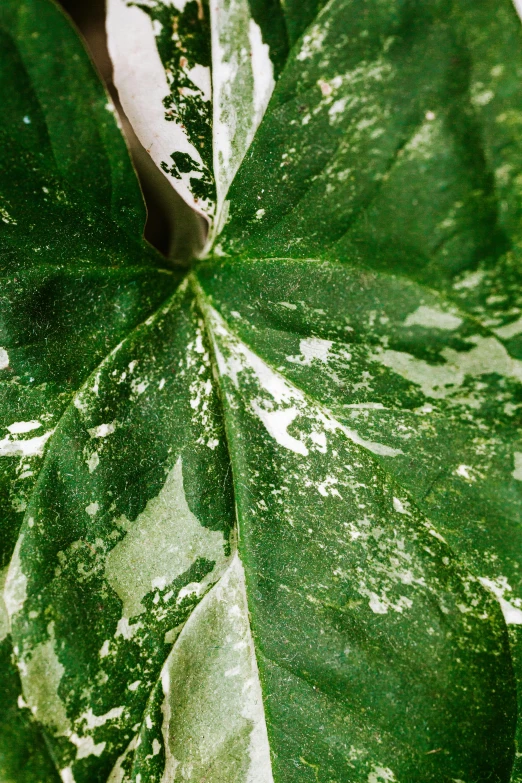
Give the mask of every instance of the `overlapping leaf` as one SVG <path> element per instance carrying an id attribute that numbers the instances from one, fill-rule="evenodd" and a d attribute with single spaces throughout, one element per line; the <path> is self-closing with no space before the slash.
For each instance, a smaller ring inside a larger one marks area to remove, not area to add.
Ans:
<path id="1" fill-rule="evenodd" d="M 520 682 L 522 441 L 517 429 L 522 403 L 519 242 L 521 32 L 509 2 L 317 2 L 130 3 L 110 0 L 109 33 L 122 100 L 143 141 L 186 199 L 214 221 L 215 246 L 181 284 L 140 240 L 142 208 L 121 140 L 75 36 L 48 0 L 25 0 L 2 8 L 1 31 L 9 47 L 2 90 L 7 108 L 2 185 L 6 289 L 4 353 L 6 434 L 2 443 L 10 515 L 3 543 L 11 560 L 5 594 L 23 690 L 16 713 L 16 677 L 5 668 L 2 768 L 4 779 L 53 781 L 57 769 L 64 783 L 200 780 L 267 783 L 520 781 L 516 681 Z M 270 106 L 247 153 L 276 79 Z M 61 89 L 48 90 L 53 73 Z"/>

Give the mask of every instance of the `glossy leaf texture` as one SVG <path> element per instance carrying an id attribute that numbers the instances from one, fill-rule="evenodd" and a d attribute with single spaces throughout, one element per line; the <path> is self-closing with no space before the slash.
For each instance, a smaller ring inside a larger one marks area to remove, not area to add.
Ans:
<path id="1" fill-rule="evenodd" d="M 0 11 L 3 104 L 1 200 L 3 231 L 2 417 L 4 603 L 0 779 L 25 783 L 168 783 L 205 780 L 222 783 L 515 783 L 522 780 L 518 694 L 522 677 L 522 512 L 520 211 L 522 31 L 510 2 L 438 0 L 426 5 L 396 0 L 162 2 L 108 1 L 108 31 L 122 102 L 141 139 L 184 197 L 213 222 L 207 253 L 182 279 L 140 239 L 144 217 L 139 190 L 109 105 L 75 34 L 50 0 L 7 1 Z"/>

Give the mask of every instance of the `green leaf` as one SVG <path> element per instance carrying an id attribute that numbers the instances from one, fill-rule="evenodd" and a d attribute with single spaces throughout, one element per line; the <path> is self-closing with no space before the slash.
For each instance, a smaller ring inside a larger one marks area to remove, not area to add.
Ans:
<path id="1" fill-rule="evenodd" d="M 278 280 L 269 273 L 271 262 L 256 262 L 230 271 L 242 293 L 242 310 L 248 312 L 248 320 L 237 310 L 225 265 L 222 275 L 209 270 L 206 288 L 223 294 L 214 298 L 226 316 L 210 315 L 230 411 L 228 416 L 232 461 L 239 475 L 253 478 L 236 490 L 240 539 L 250 591 L 252 625 L 267 703 L 273 706 L 267 716 L 270 740 L 284 780 L 289 776 L 300 742 L 302 759 L 322 769 L 320 780 L 339 773 L 366 781 L 374 766 L 392 770 L 397 779 L 473 779 L 489 773 L 508 780 L 511 757 L 510 741 L 515 691 L 509 686 L 495 710 L 492 700 L 500 691 L 499 680 L 486 685 L 485 641 L 491 631 L 470 625 L 473 614 L 490 624 L 496 612 L 485 608 L 475 574 L 460 568 L 442 535 L 447 531 L 423 514 L 423 508 L 400 475 L 417 456 L 402 445 L 415 437 L 419 425 L 389 412 L 391 436 L 385 437 L 387 420 L 377 419 L 374 427 L 361 426 L 346 403 L 329 407 L 325 387 L 353 400 L 346 387 L 348 379 L 364 379 L 376 407 L 361 408 L 382 417 L 380 405 L 400 409 L 401 385 L 390 371 L 372 388 L 379 357 L 378 331 L 372 325 L 375 304 L 387 319 L 386 337 L 393 335 L 393 326 L 420 298 L 416 288 L 373 279 L 367 282 L 369 306 L 366 311 L 360 272 L 353 273 L 354 302 L 349 299 L 351 276 L 342 266 L 326 265 L 312 275 L 297 262 L 278 260 Z M 493 733 L 479 741 L 485 755 L 479 759 L 476 730 L 488 721 L 475 716 L 496 713 L 495 721 L 508 718 L 498 746 Z M 413 736 L 400 727 L 405 701 L 425 730 Z M 266 305 L 253 309 L 244 297 L 251 279 Z M 345 745 L 334 751 L 338 725 L 345 725 Z M 493 671 L 504 642 L 493 642 Z M 463 691 L 480 700 L 463 707 Z M 505 711 L 507 691 L 511 693 L 511 719 Z M 432 759 L 430 750 L 445 749 L 445 756 Z M 420 663 L 428 657 L 433 662 L 426 671 Z M 453 742 L 455 723 L 459 726 L 458 744 Z M 319 725 L 329 727 L 322 742 Z M 349 327 L 345 313 L 356 313 Z M 465 663 L 460 650 L 472 653 Z M 477 664 L 481 673 L 472 685 Z M 310 312 L 317 314 L 310 328 Z M 419 661 L 412 673 L 412 657 Z M 310 739 L 303 754 L 304 736 Z M 512 667 L 505 657 L 506 673 Z"/>
<path id="2" fill-rule="evenodd" d="M 75 397 L 55 433 L 27 513 L 9 574 L 6 594 L 20 661 L 24 694 L 52 738 L 53 753 L 61 770 L 71 770 L 75 780 L 104 780 L 139 724 L 147 699 L 173 642 L 193 607 L 224 571 L 230 552 L 229 536 L 233 521 L 229 469 L 221 419 L 199 317 L 185 286 L 108 356 Z"/>
<path id="3" fill-rule="evenodd" d="M 520 24 L 510 3 L 438 1 L 413 10 L 403 4 L 364 2 L 356 14 L 352 2 L 329 3 L 294 49 L 272 99 L 270 109 L 230 193 L 230 221 L 226 229 L 224 247 L 256 257 L 323 255 L 327 253 L 419 277 L 438 288 L 445 279 L 473 267 L 493 253 L 503 252 L 502 235 L 518 232 L 520 152 L 517 121 L 521 87 L 519 76 L 521 56 Z"/>
<path id="4" fill-rule="evenodd" d="M 59 783 L 60 778 L 49 755 L 39 728 L 33 723 L 31 714 L 21 695 L 18 673 L 12 661 L 12 651 L 9 637 L 0 643 L 0 663 L 2 674 L 0 681 L 0 689 L 2 709 L 1 728 L 2 733 L 0 763 L 0 773 L 2 781 L 21 783 Z"/>
<path id="5" fill-rule="evenodd" d="M 44 448 L 70 405 L 74 393 L 111 349 L 162 303 L 175 287 L 179 276 L 164 268 L 161 259 L 141 240 L 144 218 L 143 203 L 124 143 L 114 121 L 113 110 L 84 51 L 66 20 L 51 3 L 42 2 L 4 3 L 0 11 L 0 32 L 3 56 L 0 66 L 0 87 L 3 99 L 0 180 L 2 283 L 0 337 L 0 411 L 2 431 L 0 438 L 0 564 L 4 578 L 25 511 L 41 469 Z M 4 619 L 2 623 L 2 709 L 0 739 L 0 771 L 5 781 L 55 780 L 43 740 L 17 702 L 21 687 L 10 663 L 10 646 Z M 42 761 L 31 761 L 39 747 Z"/>
<path id="6" fill-rule="evenodd" d="M 249 623 L 243 567 L 237 555 L 215 588 L 207 594 L 192 614 L 168 658 L 149 703 L 135 748 L 132 766 L 124 754 L 116 768 L 123 771 L 123 781 L 134 780 L 141 774 L 143 780 L 155 781 L 175 777 L 177 766 L 191 770 L 192 775 L 211 776 L 215 779 L 247 779 L 253 775 L 256 780 L 272 780 L 270 756 L 255 654 Z"/>
<path id="7" fill-rule="evenodd" d="M 143 208 L 126 152 L 88 59 L 64 18 L 49 0 L 8 1 L 0 11 L 0 30 L 6 46 L 0 85 L 5 108 L 0 186 L 5 264 L 2 310 L 3 521 L 4 597 L 0 732 L 0 775 L 8 781 L 83 783 L 172 783 L 180 779 L 266 783 L 521 782 L 517 695 L 522 677 L 521 481 L 522 443 L 517 426 L 522 405 L 519 246 L 519 79 L 522 60 L 520 24 L 509 2 L 438 0 L 428 6 L 403 2 L 242 2 L 109 3 L 109 36 L 122 102 L 142 141 L 185 199 L 214 222 L 206 255 L 182 280 L 142 240 Z M 11 633 L 23 694 L 9 661 Z"/>

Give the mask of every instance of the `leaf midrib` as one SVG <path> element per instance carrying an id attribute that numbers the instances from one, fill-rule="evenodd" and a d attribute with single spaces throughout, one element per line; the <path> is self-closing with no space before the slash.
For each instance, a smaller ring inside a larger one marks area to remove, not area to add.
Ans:
<path id="1" fill-rule="evenodd" d="M 285 382 L 300 392 L 310 405 L 317 408 L 324 414 L 337 421 L 337 418 L 329 409 L 307 392 L 276 369 L 271 362 L 257 353 L 234 329 L 209 299 L 196 277 L 196 272 L 191 275 L 193 289 L 202 313 L 205 325 L 210 338 L 211 345 L 213 345 L 212 330 L 208 319 L 205 314 L 205 308 L 215 309 L 225 323 L 230 332 L 237 340 L 245 345 L 268 366 L 275 375 L 284 378 Z M 354 442 L 343 433 L 352 448 L 361 449 L 365 455 L 380 467 L 393 484 L 400 487 L 404 494 L 408 496 L 412 505 L 416 508 L 421 517 L 427 519 L 432 527 L 440 533 L 438 526 L 418 505 L 416 500 L 397 477 L 390 473 L 386 462 L 378 460 L 374 454 L 362 445 Z M 474 565 L 466 558 L 455 552 L 453 547 L 447 541 L 446 543 L 457 563 L 461 564 L 462 569 L 477 576 Z M 222 404 L 223 416 L 225 423 L 227 422 L 226 408 L 223 402 L 224 390 L 222 389 L 221 376 L 213 350 L 211 350 L 211 359 L 214 365 L 214 370 L 220 380 L 219 386 Z M 229 440 L 227 435 L 227 448 L 231 462 L 234 490 L 234 496 L 237 483 Z M 504 615 L 500 612 L 506 633 L 509 631 Z M 490 590 L 486 592 L 498 601 L 495 595 Z M 509 651 L 512 662 L 512 652 L 510 643 Z M 228 429 L 225 425 L 225 434 Z"/>
<path id="2" fill-rule="evenodd" d="M 197 271 L 191 273 L 191 286 L 193 290 L 201 312 L 211 347 L 210 356 L 218 382 L 227 443 L 227 449 L 232 469 L 234 496 L 236 496 L 236 487 L 239 483 L 236 474 L 232 457 L 233 452 L 230 446 L 227 423 L 228 418 L 223 400 L 225 394 L 214 350 L 214 343 L 210 321 L 205 312 L 208 308 L 214 309 L 220 315 L 230 332 L 237 340 L 245 345 L 268 366 L 274 374 L 284 378 L 287 383 L 299 391 L 304 397 L 306 401 L 334 419 L 337 419 L 329 410 L 299 386 L 288 379 L 281 373 L 264 357 L 259 356 L 253 349 L 250 344 L 237 334 L 220 312 L 214 306 L 197 279 Z M 319 688 L 311 679 L 301 672 L 295 670 L 285 662 L 276 661 L 264 651 L 263 645 L 252 630 L 251 618 L 249 613 L 249 622 L 256 656 L 260 655 L 282 670 L 287 672 L 315 690 L 319 690 L 327 699 L 332 699 L 332 695 Z M 411 499 L 411 503 L 418 511 L 421 517 L 428 520 L 433 529 L 437 530 L 437 526 L 433 522 L 430 517 L 419 508 L 415 500 L 396 477 L 390 474 L 384 462 L 378 461 L 374 454 L 363 446 L 352 441 L 345 435 L 352 447 L 361 448 L 368 458 L 375 462 L 390 479 L 392 483 L 400 487 L 405 495 Z M 455 552 L 454 548 L 447 542 L 445 543 L 455 562 L 464 573 L 476 574 L 472 564 Z M 504 627 L 506 634 L 508 634 L 508 627 L 495 595 L 481 585 L 480 587 L 498 606 L 498 615 Z M 508 651 L 512 667 L 514 666 L 511 642 Z M 238 525 L 236 502 L 236 526 Z M 264 691 L 263 685 L 261 680 L 261 686 Z"/>

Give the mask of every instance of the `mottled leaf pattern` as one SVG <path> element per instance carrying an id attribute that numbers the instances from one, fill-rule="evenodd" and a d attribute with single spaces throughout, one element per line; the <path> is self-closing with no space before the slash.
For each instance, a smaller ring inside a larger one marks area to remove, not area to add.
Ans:
<path id="1" fill-rule="evenodd" d="M 248 0 L 221 0 L 211 4 L 212 14 L 213 90 L 213 106 L 214 168 L 216 180 L 218 204 L 218 229 L 227 216 L 228 204 L 225 200 L 229 187 L 262 118 L 274 85 L 269 45 L 263 42 L 261 29 L 252 17 Z"/>
<path id="2" fill-rule="evenodd" d="M 50 0 L 6 0 L 0 9 L 2 121 L 0 183 L 2 274 L 0 337 L 1 424 L 0 781 L 7 783 L 401 783 L 521 783 L 522 598 L 522 287 L 520 278 L 522 39 L 519 20 L 508 0 L 435 0 L 427 5 L 394 0 L 215 0 L 108 0 L 109 41 L 122 103 L 142 142 L 185 200 L 210 220 L 209 247 L 184 278 L 143 242 L 141 196 L 110 106 L 72 29 Z"/>
<path id="3" fill-rule="evenodd" d="M 340 432 L 377 462 L 410 498 L 396 504 L 400 514 L 412 514 L 410 505 L 421 511 L 475 577 L 500 600 L 513 645 L 515 665 L 519 659 L 519 627 L 522 622 L 522 586 L 520 581 L 521 473 L 517 471 L 520 434 L 512 425 L 512 411 L 504 412 L 508 400 L 522 402 L 522 363 L 512 358 L 495 337 L 426 288 L 412 282 L 338 264 L 280 259 L 224 264 L 218 274 L 214 265 L 198 275 L 214 302 L 261 367 L 276 368 L 279 380 L 271 382 L 272 393 L 262 402 L 249 392 L 250 406 L 279 445 L 306 457 L 313 448 L 328 450 L 328 432 Z M 318 495 L 339 501 L 346 496 L 346 469 L 336 474 L 332 455 L 327 462 L 328 474 L 314 482 Z M 300 437 L 301 405 L 315 399 L 323 430 Z M 368 603 L 379 615 L 405 611 L 397 601 L 387 602 L 391 581 L 379 594 L 369 587 Z M 287 476 L 280 490 L 291 499 L 287 514 L 296 507 L 297 489 L 291 489 Z M 382 520 L 375 529 L 380 544 L 388 526 Z M 388 577 L 403 559 L 390 555 Z M 369 540 L 363 529 L 353 529 L 354 540 Z M 305 493 L 307 514 L 311 514 L 311 497 Z M 382 503 L 363 502 L 364 507 L 382 507 Z M 367 559 L 363 575 L 367 580 L 370 566 Z M 410 579 L 401 568 L 397 579 Z M 439 758 L 434 779 L 441 771 Z"/>
<path id="4" fill-rule="evenodd" d="M 159 682 L 149 704 L 132 764 L 123 780 L 136 780 L 138 775 L 152 782 L 191 776 L 218 780 L 224 775 L 230 779 L 251 781 L 255 783 L 272 783 L 271 763 L 256 661 L 248 618 L 243 568 L 237 554 L 216 587 L 207 594 L 190 617 L 166 662 Z"/>
<path id="5" fill-rule="evenodd" d="M 20 526 L 42 467 L 44 450 L 79 387 L 113 347 L 160 305 L 177 284 L 178 276 L 162 267 L 162 261 L 141 240 L 145 211 L 123 140 L 114 121 L 113 110 L 68 22 L 50 3 L 38 1 L 3 3 L 0 12 L 2 117 L 0 183 L 2 281 L 0 295 L 0 411 L 2 431 L 0 438 L 0 553 L 3 582 L 18 535 Z M 11 663 L 11 640 L 2 614 L 0 745 L 0 778 L 18 783 L 45 783 L 58 779 L 43 737 L 34 725 L 20 690 L 16 669 Z"/>
<path id="6" fill-rule="evenodd" d="M 210 28 L 208 3 L 202 0 L 142 3 L 125 0 L 109 0 L 107 22 L 109 48 L 114 66 L 114 75 L 123 107 L 141 141 L 158 166 L 167 174 L 182 197 L 203 214 L 211 216 L 215 208 L 215 185 L 212 169 L 212 124 Z"/>
<path id="7" fill-rule="evenodd" d="M 62 773 L 66 768 L 76 780 L 106 779 L 114 762 L 132 736 L 169 649 L 192 608 L 224 571 L 230 552 L 229 534 L 233 523 L 228 467 L 221 422 L 201 328 L 184 284 L 172 299 L 115 349 L 78 392 L 55 433 L 27 513 L 7 579 L 6 596 L 20 661 L 24 694 L 47 731 Z M 42 690 L 42 672 L 47 669 L 49 685 Z M 58 689 L 67 681 L 67 696 Z M 174 416 L 170 400 L 177 400 Z"/>
<path id="8" fill-rule="evenodd" d="M 172 183 L 182 197 L 211 221 L 220 217 L 227 191 L 258 126 L 273 88 L 273 67 L 268 44 L 264 43 L 261 29 L 252 14 L 248 0 L 187 0 L 156 0 L 142 3 L 129 0 L 109 0 L 107 25 L 109 45 L 115 69 L 115 80 L 123 106 L 140 139 L 159 167 L 172 178 Z"/>

